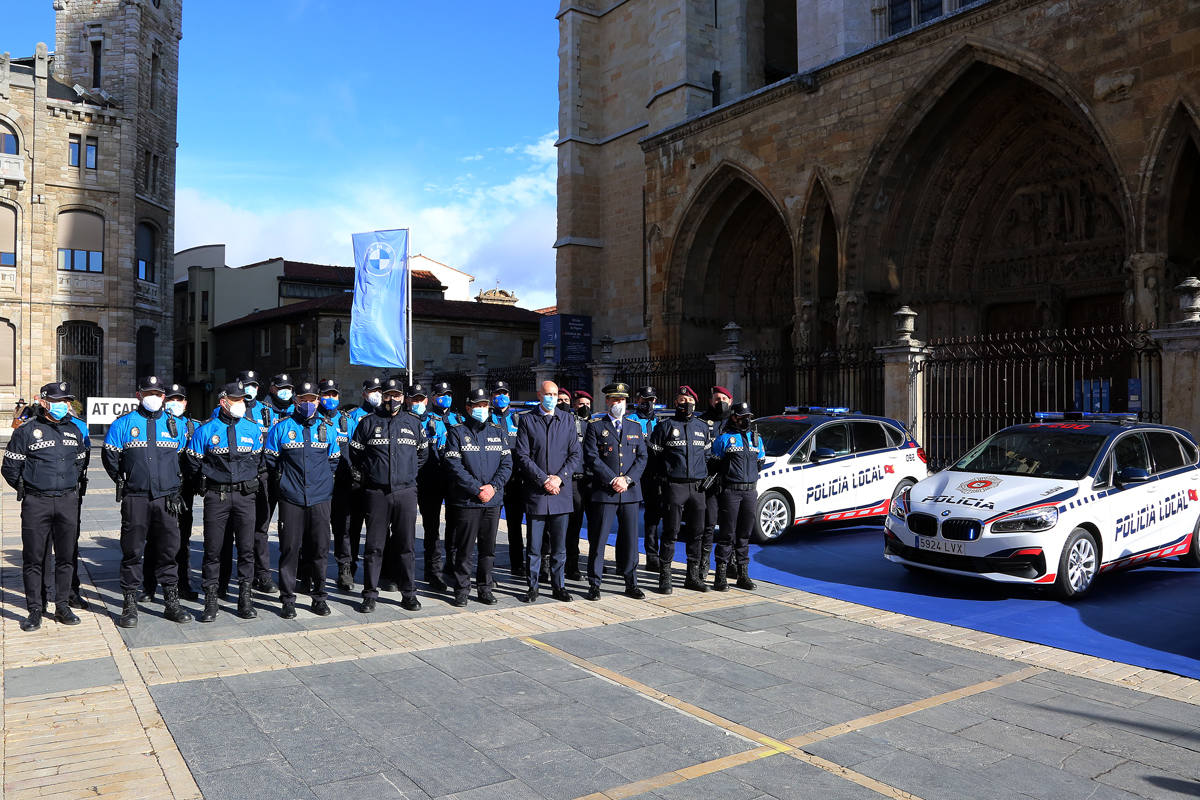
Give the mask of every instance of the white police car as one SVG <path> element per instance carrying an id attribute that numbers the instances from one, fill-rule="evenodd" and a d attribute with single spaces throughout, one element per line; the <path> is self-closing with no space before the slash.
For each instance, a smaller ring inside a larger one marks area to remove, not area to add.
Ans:
<path id="1" fill-rule="evenodd" d="M 1184 430 L 1156 424 L 1138 424 L 1130 416 L 1074 413 L 1038 415 L 1038 422 L 1005 428 L 982 442 L 950 467 L 917 484 L 892 502 L 885 524 L 885 558 L 905 566 L 984 578 L 999 582 L 1048 586 L 1063 598 L 1077 598 L 1087 593 L 1098 573 L 1179 555 L 1189 566 L 1200 566 L 1197 531 L 1200 514 L 1200 470 L 1196 440 Z"/>
<path id="2" fill-rule="evenodd" d="M 823 522 L 857 521 L 886 514 L 892 497 L 928 476 L 924 452 L 900 422 L 887 418 L 851 413 L 845 408 L 798 407 L 786 409 L 789 413 L 755 419 L 754 428 L 763 441 L 767 462 L 758 479 L 759 503 L 754 540 L 761 543 L 776 539 L 792 526 Z"/>

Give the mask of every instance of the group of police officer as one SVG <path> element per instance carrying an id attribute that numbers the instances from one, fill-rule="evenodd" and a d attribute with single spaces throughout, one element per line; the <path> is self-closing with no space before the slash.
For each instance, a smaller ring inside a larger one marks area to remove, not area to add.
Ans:
<path id="1" fill-rule="evenodd" d="M 121 505 L 121 627 L 136 627 L 139 607 L 161 586 L 165 618 L 181 624 L 193 621 L 179 599 L 200 599 L 188 581 L 193 498 L 203 497 L 202 623 L 215 620 L 237 563 L 237 615 L 255 618 L 252 592 L 279 593 L 283 618 L 295 618 L 297 592 L 310 595 L 312 614 L 329 615 L 325 578 L 332 537 L 340 591 L 352 590 L 362 549 L 362 613 L 374 612 L 380 591 L 400 591 L 402 609 L 416 611 L 415 532 L 418 513 L 424 530 L 424 579 L 432 591 L 449 593 L 451 605 L 466 606 L 474 580 L 478 603 L 495 604 L 493 567 L 501 508 L 507 520 L 511 573 L 527 581 L 519 600 L 535 603 L 545 582 L 556 600 L 572 601 L 564 581 L 579 580 L 579 538 L 586 518 L 589 552 L 586 564 L 587 600 L 600 598 L 608 536 L 616 526 L 615 566 L 629 596 L 638 598 L 638 528 L 643 526 L 647 569 L 658 574 L 658 592 L 670 595 L 675 542 L 686 532 L 686 588 L 704 592 L 716 534 L 715 590 L 726 591 L 732 565 L 738 587 L 750 590 L 748 547 L 757 507 L 755 484 L 764 455 L 747 403 L 732 405 L 729 390 L 713 386 L 708 410 L 696 415 L 697 393 L 686 385 L 677 388 L 673 414 L 659 416 L 655 389 L 614 383 L 604 387 L 604 411 L 594 413 L 590 394 L 541 383 L 536 408 L 517 413 L 505 382 L 467 394 L 464 415 L 453 412 L 450 384 L 405 386 L 399 377 L 364 380 L 360 403 L 344 408 L 336 381 L 294 381 L 286 374 L 274 375 L 263 395 L 258 374 L 249 369 L 219 390 L 217 406 L 204 422 L 189 418 L 184 388 L 147 375 L 136 384 L 139 406 L 110 425 L 101 458 Z M 70 388 L 65 382 L 43 386 L 35 415 L 13 433 L 3 460 L 3 476 L 22 500 L 23 571 L 28 615 L 21 629 L 37 630 L 53 593 L 57 622 L 77 625 L 77 547 L 80 509 L 90 451 L 86 425 L 69 414 Z M 278 586 L 271 580 L 266 533 L 278 508 Z M 441 535 L 442 505 L 446 505 L 446 536 Z"/>

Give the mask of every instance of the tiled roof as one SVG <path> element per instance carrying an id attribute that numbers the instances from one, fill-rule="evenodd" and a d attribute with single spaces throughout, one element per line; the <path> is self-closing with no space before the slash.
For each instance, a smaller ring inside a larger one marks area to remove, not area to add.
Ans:
<path id="1" fill-rule="evenodd" d="M 514 306 L 495 305 L 476 302 L 418 298 L 414 297 L 412 303 L 414 317 L 432 320 L 476 320 L 486 322 L 537 323 L 541 316 L 538 312 Z M 353 293 L 346 292 L 256 312 L 224 323 L 213 328 L 214 332 L 276 320 L 282 320 L 304 316 L 317 312 L 349 314 L 353 300 Z"/>

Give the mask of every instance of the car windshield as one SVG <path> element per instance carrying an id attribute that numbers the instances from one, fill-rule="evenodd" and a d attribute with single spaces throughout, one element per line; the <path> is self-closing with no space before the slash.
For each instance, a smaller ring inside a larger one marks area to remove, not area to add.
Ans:
<path id="1" fill-rule="evenodd" d="M 1053 479 L 1081 480 L 1086 475 L 1099 450 L 1108 437 L 1106 433 L 1085 433 L 1033 428 L 1000 431 L 974 448 L 949 469 L 957 471 L 1026 476 Z"/>
<path id="2" fill-rule="evenodd" d="M 812 426 L 810 422 L 805 421 L 781 419 L 758 420 L 754 426 L 762 441 L 767 457 L 779 457 L 787 454 Z"/>

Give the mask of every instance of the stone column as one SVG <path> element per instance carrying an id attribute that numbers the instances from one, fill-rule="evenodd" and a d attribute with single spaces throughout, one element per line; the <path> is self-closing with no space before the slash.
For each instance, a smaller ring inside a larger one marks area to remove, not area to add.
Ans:
<path id="1" fill-rule="evenodd" d="M 555 381 L 558 370 L 558 366 L 555 362 L 555 345 L 547 343 L 543 349 L 543 357 L 542 362 L 534 366 L 535 380 L 534 392 L 536 400 L 540 394 L 540 386 L 545 381 Z"/>
<path id="2" fill-rule="evenodd" d="M 1200 394 L 1195 388 L 1200 377 L 1200 279 L 1189 277 L 1173 290 L 1179 295 L 1183 318 L 1163 328 L 1153 330 L 1149 333 L 1162 347 L 1162 422 L 1179 427 L 1194 433 L 1200 430 Z"/>
<path id="3" fill-rule="evenodd" d="M 600 339 L 600 359 L 588 365 L 591 372 L 592 394 L 597 397 L 604 387 L 615 379 L 617 365 L 613 357 L 613 339 L 606 335 Z"/>
<path id="4" fill-rule="evenodd" d="M 740 350 L 740 326 L 731 321 L 723 328 L 726 338 L 726 346 L 721 352 L 707 356 L 713 362 L 715 369 L 715 384 L 729 389 L 734 403 L 741 402 L 753 402 L 754 398 L 747 397 L 745 381 L 746 357 Z M 707 387 L 693 387 L 703 396 Z"/>
<path id="5" fill-rule="evenodd" d="M 488 367 L 487 366 L 487 355 L 482 352 L 477 352 L 477 364 L 475 369 L 467 373 L 470 383 L 472 389 L 481 388 L 487 390 Z"/>
<path id="6" fill-rule="evenodd" d="M 892 344 L 874 348 L 884 363 L 884 415 L 899 421 L 907 426 L 919 443 L 924 443 L 924 392 L 919 370 L 928 353 L 924 343 L 914 338 L 916 313 L 907 306 L 903 306 L 892 315 L 896 318 L 896 336 Z"/>

